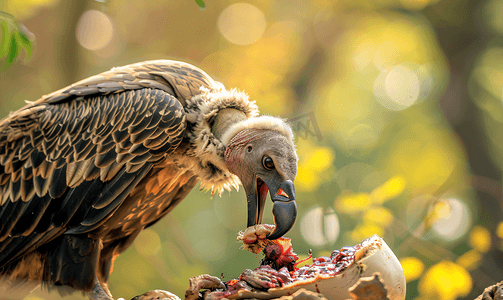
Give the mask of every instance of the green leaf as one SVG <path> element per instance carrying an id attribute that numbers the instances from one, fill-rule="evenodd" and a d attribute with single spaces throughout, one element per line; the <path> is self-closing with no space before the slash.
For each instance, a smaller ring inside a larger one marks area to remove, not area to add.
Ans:
<path id="1" fill-rule="evenodd" d="M 23 24 L 17 22 L 13 16 L 7 13 L 0 11 L 0 25 L 2 34 L 0 42 L 0 59 L 5 59 L 4 70 L 6 70 L 15 60 L 23 49 L 27 53 L 24 57 L 25 62 L 29 60 L 32 56 L 34 35 L 26 29 Z"/>
<path id="2" fill-rule="evenodd" d="M 2 29 L 2 39 L 0 43 L 0 58 L 2 58 L 6 56 L 9 52 L 11 40 L 11 34 L 9 30 L 9 26 L 7 22 L 6 21 L 2 21 L 1 25 Z"/>
<path id="3" fill-rule="evenodd" d="M 14 35 L 19 46 L 20 46 L 25 50 L 26 54 L 25 61 L 28 61 L 31 57 L 33 49 L 33 46 L 30 40 L 20 31 L 16 31 L 15 33 L 14 31 Z"/>
<path id="4" fill-rule="evenodd" d="M 9 51 L 5 64 L 5 69 L 7 69 L 13 62 L 19 53 L 19 47 L 16 41 L 15 35 L 12 35 L 11 41 L 11 45 Z"/>
<path id="5" fill-rule="evenodd" d="M 201 9 L 205 9 L 205 4 L 203 0 L 195 0 L 195 1 L 199 6 Z"/>

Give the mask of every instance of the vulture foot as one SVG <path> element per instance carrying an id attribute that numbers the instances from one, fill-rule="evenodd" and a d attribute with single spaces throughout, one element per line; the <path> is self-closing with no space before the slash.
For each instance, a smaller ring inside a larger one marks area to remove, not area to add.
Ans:
<path id="1" fill-rule="evenodd" d="M 275 227 L 274 225 L 264 224 L 258 224 L 253 226 L 248 227 L 244 232 L 240 232 L 237 239 L 243 241 L 243 248 L 253 253 L 258 254 L 268 243 L 268 239 L 266 238 L 270 233 L 274 231 Z"/>
<path id="2" fill-rule="evenodd" d="M 88 294 L 89 299 L 92 300 L 113 300 L 109 291 L 105 291 L 102 286 L 96 278 L 95 282 L 96 281 L 94 288 Z"/>
<path id="3" fill-rule="evenodd" d="M 132 300 L 180 300 L 180 298 L 174 294 L 167 291 L 161 290 L 153 290 L 140 295 L 139 295 L 131 299 Z"/>

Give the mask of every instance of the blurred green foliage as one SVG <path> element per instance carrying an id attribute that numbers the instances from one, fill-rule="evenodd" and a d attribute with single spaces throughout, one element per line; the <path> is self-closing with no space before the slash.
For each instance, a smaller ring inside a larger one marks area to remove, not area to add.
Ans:
<path id="1" fill-rule="evenodd" d="M 195 0 L 195 1 L 199 6 L 202 10 L 203 9 L 205 8 L 205 4 L 204 1 L 200 0 Z"/>
<path id="2" fill-rule="evenodd" d="M 149 1 L 117 0 L 112 1 L 4 0 L 0 9 L 14 15 L 31 29 L 37 38 L 37 49 L 31 61 L 13 65 L 0 75 L 0 118 L 32 100 L 86 77 L 120 65 L 151 59 L 176 59 L 195 64 L 226 86 L 245 90 L 257 103 L 263 113 L 290 118 L 298 137 L 296 141 L 300 159 L 296 182 L 299 216 L 297 223 L 288 235 L 301 259 L 313 248 L 314 256 L 327 255 L 334 249 L 353 244 L 376 233 L 382 236 L 400 259 L 407 279 L 407 299 L 473 299 L 486 287 L 502 279 L 503 221 L 501 210 L 503 155 L 503 60 L 502 0 L 471 0 L 437 1 L 433 0 L 337 1 L 324 0 L 290 1 L 257 0 L 244 3 L 229 0 L 213 1 L 205 9 L 180 1 Z M 175 210 L 159 223 L 141 233 L 132 247 L 117 259 L 110 282 L 110 288 L 115 297 L 130 298 L 151 289 L 165 289 L 183 296 L 190 277 L 204 273 L 221 276 L 226 280 L 237 277 L 246 268 L 254 268 L 262 258 L 240 250 L 236 232 L 245 229 L 246 203 L 243 191 L 213 197 L 195 189 Z M 55 291 L 48 295 L 38 289 L 28 299 L 60 299 Z M 272 224 L 271 203 L 266 204 L 264 221 Z M 67 298 L 85 298 L 75 293 Z"/>
<path id="3" fill-rule="evenodd" d="M 6 69 L 13 63 L 17 56 L 21 53 L 21 49 L 24 49 L 26 53 L 25 58 L 26 63 L 31 57 L 33 49 L 33 45 L 29 38 L 29 32 L 20 24 L 16 22 L 14 16 L 1 11 L 0 12 L 0 21 L 2 36 L 0 42 L 0 59 L 5 59 L 4 68 Z"/>

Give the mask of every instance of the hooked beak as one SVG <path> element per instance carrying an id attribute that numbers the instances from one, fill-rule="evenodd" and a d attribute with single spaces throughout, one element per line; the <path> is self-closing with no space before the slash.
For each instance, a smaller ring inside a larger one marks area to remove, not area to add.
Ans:
<path id="1" fill-rule="evenodd" d="M 272 180 L 265 182 L 260 178 L 257 177 L 255 189 L 251 190 L 247 197 L 248 205 L 248 227 L 261 223 L 268 189 L 270 192 L 271 199 L 273 202 L 273 214 L 275 226 L 275 230 L 267 236 L 268 239 L 273 240 L 282 236 L 291 229 L 295 221 L 297 213 L 297 208 L 295 200 L 295 191 L 293 182 L 291 180 L 287 180 L 279 184 Z"/>

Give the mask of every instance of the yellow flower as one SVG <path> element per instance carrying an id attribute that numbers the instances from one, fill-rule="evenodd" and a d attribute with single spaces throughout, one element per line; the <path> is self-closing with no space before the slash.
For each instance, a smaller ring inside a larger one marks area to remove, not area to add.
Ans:
<path id="1" fill-rule="evenodd" d="M 383 236 L 385 232 L 383 227 L 380 226 L 375 224 L 365 223 L 357 225 L 352 232 L 351 230 L 350 236 L 353 241 L 358 242 L 362 240 L 370 237 L 375 234 L 379 236 Z"/>
<path id="2" fill-rule="evenodd" d="M 335 206 L 338 212 L 347 213 L 351 214 L 352 213 L 360 212 L 367 209 L 372 203 L 371 199 L 367 193 L 354 193 L 350 191 L 346 191 L 341 193 L 338 197 L 335 202 Z"/>
<path id="3" fill-rule="evenodd" d="M 394 176 L 383 184 L 378 187 L 372 191 L 371 195 L 375 203 L 382 203 L 387 200 L 394 198 L 401 194 L 405 190 L 406 182 L 404 178 L 400 176 Z"/>
<path id="4" fill-rule="evenodd" d="M 384 227 L 387 227 L 393 223 L 394 217 L 391 211 L 388 209 L 384 207 L 374 207 L 365 211 L 363 218 L 365 222 L 372 223 L 376 223 Z"/>
<path id="5" fill-rule="evenodd" d="M 334 158 L 334 154 L 331 148 L 325 147 L 315 147 L 310 154 L 306 159 L 303 165 L 317 171 L 323 171 L 332 165 Z"/>
<path id="6" fill-rule="evenodd" d="M 496 232 L 496 234 L 499 238 L 503 239 L 503 222 L 500 222 L 498 225 Z"/>
<path id="7" fill-rule="evenodd" d="M 332 176 L 324 176 L 324 175 L 333 173 L 332 165 L 334 160 L 334 154 L 333 150 L 327 147 L 318 147 L 309 141 L 298 141 L 298 150 L 300 159 L 298 167 L 296 182 L 296 188 L 300 191 L 309 192 L 317 190 L 320 185 L 328 180 L 332 180 Z"/>
<path id="8" fill-rule="evenodd" d="M 473 249 L 469 251 L 460 256 L 456 261 L 456 263 L 468 270 L 470 271 L 476 269 L 480 264 L 482 257 L 481 253 L 477 250 Z"/>
<path id="9" fill-rule="evenodd" d="M 470 234 L 469 241 L 471 246 L 475 249 L 479 251 L 484 253 L 491 249 L 491 236 L 490 231 L 485 228 L 481 226 L 475 226 L 472 230 Z"/>
<path id="10" fill-rule="evenodd" d="M 320 179 L 318 175 L 310 169 L 306 168 L 301 165 L 299 165 L 296 180 L 296 189 L 300 191 L 306 192 L 310 192 L 314 191 L 319 187 L 320 183 Z"/>
<path id="11" fill-rule="evenodd" d="M 407 282 L 413 281 L 417 279 L 423 274 L 425 267 L 423 262 L 419 259 L 415 257 L 406 257 L 399 260 L 403 269 L 406 281 Z"/>
<path id="12" fill-rule="evenodd" d="M 458 264 L 448 261 L 441 261 L 428 269 L 419 282 L 418 289 L 421 294 L 421 296 L 429 299 L 446 300 L 451 300 L 468 295 L 472 288 L 473 282 L 471 277 L 467 270 Z"/>

